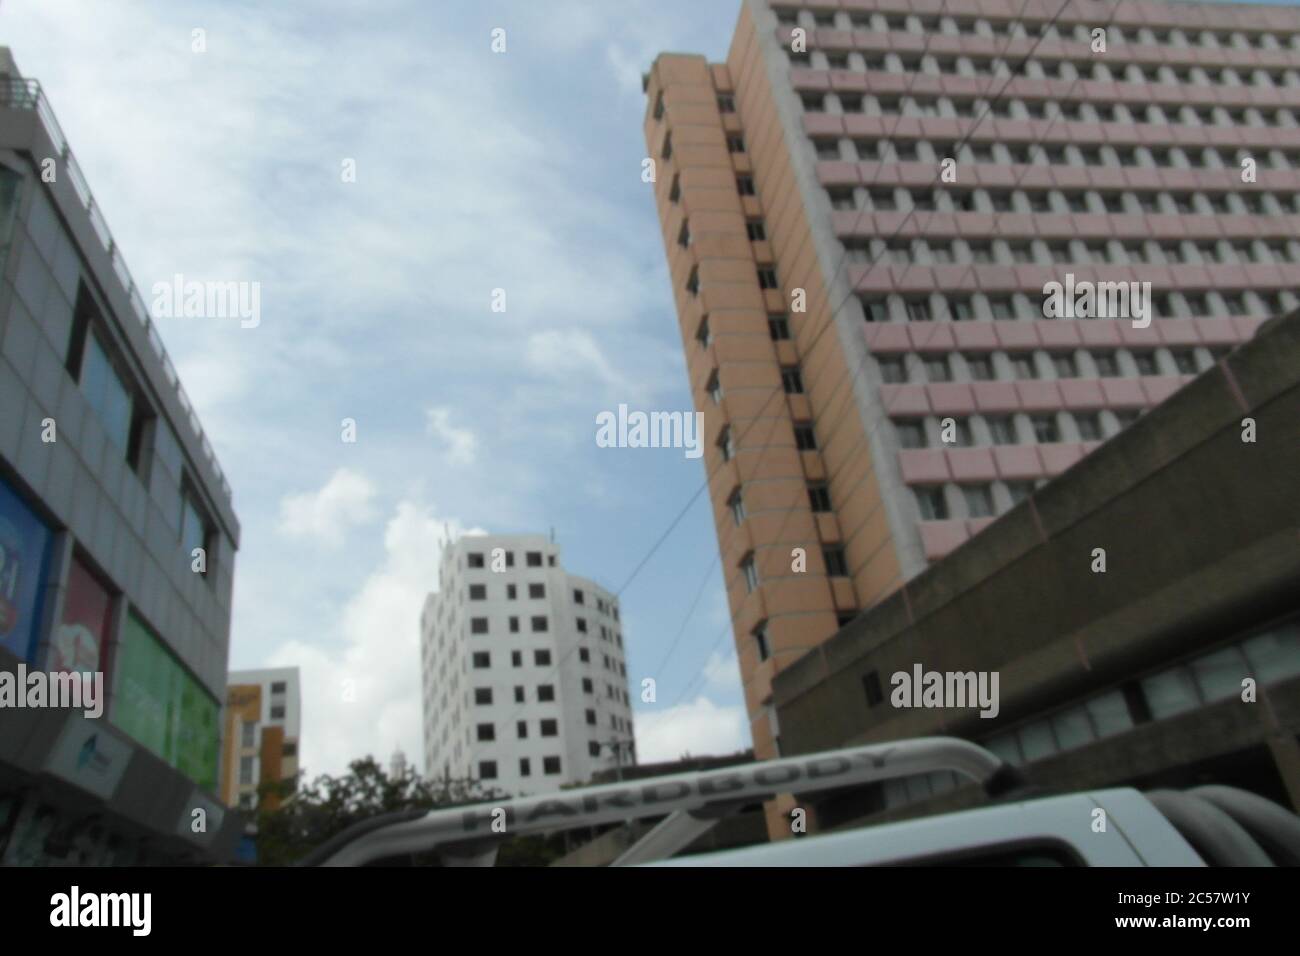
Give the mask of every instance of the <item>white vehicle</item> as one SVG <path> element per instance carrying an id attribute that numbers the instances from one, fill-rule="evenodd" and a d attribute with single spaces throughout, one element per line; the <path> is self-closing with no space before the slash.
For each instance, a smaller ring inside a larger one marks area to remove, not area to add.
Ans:
<path id="1" fill-rule="evenodd" d="M 1160 791 L 1144 794 L 1128 787 L 1015 800 L 1021 777 L 995 755 L 972 743 L 954 738 L 925 738 L 833 751 L 714 770 L 673 775 L 440 810 L 399 812 L 357 824 L 313 852 L 300 865 L 356 866 L 405 854 L 437 850 L 445 865 L 493 865 L 498 844 L 512 837 L 656 817 L 665 818 L 612 865 L 717 866 L 1031 865 L 1090 866 L 1252 866 L 1300 865 L 1300 817 L 1257 795 L 1225 786 L 1205 786 L 1186 792 Z M 806 794 L 938 771 L 952 770 L 980 783 L 994 804 L 971 810 L 711 853 L 672 858 L 728 814 L 780 793 Z"/>

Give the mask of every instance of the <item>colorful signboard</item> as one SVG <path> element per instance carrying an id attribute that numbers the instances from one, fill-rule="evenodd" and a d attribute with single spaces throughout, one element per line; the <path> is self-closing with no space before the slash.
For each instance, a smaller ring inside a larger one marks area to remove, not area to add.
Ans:
<path id="1" fill-rule="evenodd" d="M 75 713 L 68 718 L 57 742 L 48 755 L 45 765 L 46 771 L 106 800 L 111 799 L 135 751 L 129 744 L 121 740 L 99 721 L 87 719 Z"/>
<path id="2" fill-rule="evenodd" d="M 37 644 L 44 587 L 51 548 L 52 535 L 48 528 L 25 504 L 14 490 L 0 479 L 0 645 L 23 661 L 32 662 Z"/>
<path id="3" fill-rule="evenodd" d="M 118 690 L 112 718 L 114 724 L 186 776 L 209 791 L 215 790 L 219 748 L 218 704 L 181 665 L 133 611 L 127 614 L 123 637 L 116 659 Z"/>
<path id="4" fill-rule="evenodd" d="M 81 673 L 106 669 L 102 658 L 111 626 L 113 598 L 111 594 L 75 555 L 69 569 L 62 619 L 52 638 L 47 668 L 51 672 L 60 673 L 64 672 Z"/>

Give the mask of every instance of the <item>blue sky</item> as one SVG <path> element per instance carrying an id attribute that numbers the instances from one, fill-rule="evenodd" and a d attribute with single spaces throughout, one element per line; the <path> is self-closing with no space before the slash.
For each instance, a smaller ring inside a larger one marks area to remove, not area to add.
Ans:
<path id="1" fill-rule="evenodd" d="M 3 0 L 0 33 L 24 73 L 41 81 L 140 287 L 184 277 L 261 283 L 261 324 L 244 330 L 236 320 L 162 319 L 161 331 L 232 485 L 244 533 L 236 575 L 231 667 L 300 665 L 304 680 L 304 761 L 309 772 L 336 771 L 360 754 L 421 753 L 417 621 L 424 594 L 435 586 L 441 535 L 446 531 L 555 532 L 570 570 L 618 589 L 704 480 L 703 463 L 676 450 L 599 449 L 594 416 L 619 404 L 674 411 L 691 407 L 653 200 L 639 173 L 643 156 L 641 74 L 663 49 L 725 58 L 740 0 L 656 0 L 436 3 L 409 0 L 258 2 Z M 636 708 L 642 758 L 731 751 L 749 745 L 708 504 L 703 494 L 622 596 L 630 678 L 656 677 L 659 703 Z M 339 440 L 343 418 L 357 420 L 357 444 Z M 490 51 L 491 30 L 505 28 L 507 53 Z M 489 309 L 495 288 L 506 289 L 506 313 Z M 192 52 L 194 29 L 206 30 L 206 53 Z M 346 159 L 356 160 L 357 182 L 341 182 Z M 356 701 L 343 699 L 344 681 L 355 681 Z"/>
<path id="2" fill-rule="evenodd" d="M 397 745 L 421 758 L 417 627 L 422 596 L 435 586 L 441 534 L 475 528 L 501 533 L 555 531 L 569 569 L 617 589 L 704 480 L 703 463 L 676 449 L 597 449 L 594 416 L 623 402 L 643 409 L 688 410 L 691 406 L 652 195 L 641 180 L 643 99 L 639 77 L 661 49 L 724 57 L 740 2 L 355 3 L 123 2 L 4 0 L 0 34 L 25 74 L 41 81 L 140 287 L 173 277 L 261 283 L 261 323 L 245 330 L 236 320 L 164 319 L 159 327 L 232 485 L 244 534 L 236 571 L 231 667 L 299 664 L 304 678 L 304 762 L 309 772 L 334 771 L 366 752 L 385 759 Z M 732 750 L 749 745 L 707 498 L 703 495 L 622 596 L 630 679 L 657 678 L 658 704 L 637 706 L 638 735 L 643 758 Z M 665 668 L 659 669 L 696 593 L 702 596 Z M 343 418 L 357 420 L 358 442 L 341 442 Z M 489 49 L 495 27 L 506 29 L 506 54 Z M 494 288 L 506 289 L 506 313 L 489 309 Z M 356 160 L 356 183 L 342 183 L 343 160 Z M 190 49 L 195 28 L 206 30 L 206 53 Z M 356 702 L 344 701 L 344 680 L 356 681 Z"/>

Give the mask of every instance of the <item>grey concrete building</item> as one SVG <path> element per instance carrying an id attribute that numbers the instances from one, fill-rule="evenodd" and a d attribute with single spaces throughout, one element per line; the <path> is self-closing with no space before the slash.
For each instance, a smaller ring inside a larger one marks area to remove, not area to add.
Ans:
<path id="1" fill-rule="evenodd" d="M 102 675 L 105 700 L 99 716 L 68 708 L 23 707 L 0 691 L 0 854 L 6 863 L 162 862 L 223 857 L 237 839 L 240 823 L 219 801 L 221 711 L 225 696 L 234 560 L 240 534 L 228 484 L 83 174 L 38 83 L 21 77 L 7 49 L 0 49 L 0 685 L 25 672 Z"/>
<path id="2" fill-rule="evenodd" d="M 1300 473 L 1300 312 L 1277 318 L 1161 405 L 1023 501 L 973 538 L 778 675 L 774 687 L 783 753 L 806 753 L 839 746 L 947 733 L 979 741 L 1022 769 L 1031 782 L 1051 791 L 1115 785 L 1182 786 L 1211 781 L 1239 785 L 1300 809 L 1300 506 L 1294 477 Z M 822 828 L 959 807 L 980 799 L 949 776 L 936 774 L 815 803 Z M 999 674 L 999 713 L 986 719 L 974 707 L 905 707 L 894 692 L 919 664 L 925 672 Z"/>

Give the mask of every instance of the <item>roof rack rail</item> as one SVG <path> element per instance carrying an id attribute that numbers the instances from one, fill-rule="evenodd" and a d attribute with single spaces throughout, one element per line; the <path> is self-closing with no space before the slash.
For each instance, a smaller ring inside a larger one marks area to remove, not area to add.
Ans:
<path id="1" fill-rule="evenodd" d="M 299 866 L 355 866 L 394 856 L 436 850 L 446 865 L 494 865 L 497 846 L 512 837 L 662 816 L 666 818 L 613 863 L 626 865 L 667 858 L 699 837 L 720 820 L 744 807 L 782 793 L 803 794 L 946 770 L 960 773 L 981 784 L 991 797 L 1020 784 L 1019 775 L 994 754 L 969 741 L 948 737 L 930 737 L 863 746 L 699 772 L 691 772 L 436 810 L 378 825 L 378 820 L 362 821 L 299 861 Z"/>

